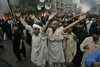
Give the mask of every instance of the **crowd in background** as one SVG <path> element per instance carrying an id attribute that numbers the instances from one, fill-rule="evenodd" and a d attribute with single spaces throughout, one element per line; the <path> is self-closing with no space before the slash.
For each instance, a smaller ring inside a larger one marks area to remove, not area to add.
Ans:
<path id="1" fill-rule="evenodd" d="M 1 44 L 4 42 L 6 42 L 7 39 L 9 39 L 13 41 L 13 51 L 15 55 L 18 59 L 17 62 L 21 61 L 22 59 L 20 55 L 20 53 L 22 53 L 24 58 L 26 58 L 26 51 L 24 45 L 24 39 L 28 45 L 32 48 L 31 50 L 31 61 L 37 65 L 37 67 L 43 67 L 45 66 L 44 63 L 48 62 L 50 67 L 86 67 L 90 67 L 86 64 L 85 60 L 92 52 L 96 50 L 100 50 L 100 17 L 99 15 L 87 14 L 79 14 L 71 13 L 60 16 L 54 13 L 49 15 L 37 17 L 39 16 L 35 15 L 34 16 L 34 12 L 30 11 L 24 19 L 20 19 L 20 15 L 17 13 L 15 18 L 17 22 L 13 22 L 12 17 L 9 13 L 4 15 L 3 17 L 0 17 L 0 49 L 2 49 L 5 47 Z M 34 36 L 32 32 L 31 29 L 32 28 L 36 31 L 34 31 Z M 36 56 L 32 55 L 32 54 L 36 54 Z M 24 22 L 28 23 L 26 24 L 26 26 Z M 18 28 L 16 31 L 16 27 Z M 38 29 L 37 31 L 34 29 Z M 47 42 L 45 41 L 47 38 Z M 36 51 L 37 53 L 33 52 Z M 36 58 L 37 55 L 37 60 Z M 44 56 L 46 57 L 41 57 Z M 83 16 L 85 15 L 85 17 Z M 55 45 L 56 43 L 56 47 Z M 49 54 L 49 58 L 48 56 Z M 40 33 L 42 34 L 39 34 Z M 37 41 L 38 40 L 40 41 Z M 42 40 L 44 41 L 41 41 Z M 43 44 L 40 44 L 41 43 Z M 21 45 L 18 45 L 19 44 Z M 43 45 L 44 44 L 46 45 Z M 45 49 L 46 48 L 48 49 Z M 41 55 L 38 55 L 39 54 Z"/>

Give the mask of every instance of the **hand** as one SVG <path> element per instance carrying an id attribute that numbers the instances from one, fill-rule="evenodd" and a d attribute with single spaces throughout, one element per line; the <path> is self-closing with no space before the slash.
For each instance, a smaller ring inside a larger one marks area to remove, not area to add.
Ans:
<path id="1" fill-rule="evenodd" d="M 52 12 L 48 19 L 49 20 L 53 19 L 54 17 L 57 13 L 58 12 L 53 11 Z"/>
<path id="2" fill-rule="evenodd" d="M 29 18 L 33 19 L 36 18 L 34 14 L 30 14 L 32 15 L 29 15 Z"/>
<path id="3" fill-rule="evenodd" d="M 84 46 L 84 50 L 85 49 L 89 50 L 89 48 L 90 50 L 89 45 L 85 45 L 87 46 Z"/>
<path id="4" fill-rule="evenodd" d="M 20 12 L 16 12 L 15 14 L 17 18 L 18 18 L 22 17 Z"/>
<path id="5" fill-rule="evenodd" d="M 100 62 L 98 62 L 94 61 L 93 63 L 93 67 L 99 67 L 100 66 Z"/>
<path id="6" fill-rule="evenodd" d="M 73 14 L 73 18 L 79 17 L 81 15 L 79 14 L 75 15 L 77 14 Z"/>

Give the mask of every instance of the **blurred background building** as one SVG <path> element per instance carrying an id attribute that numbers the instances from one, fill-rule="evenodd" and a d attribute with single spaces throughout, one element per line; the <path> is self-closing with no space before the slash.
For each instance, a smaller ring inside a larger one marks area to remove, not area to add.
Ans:
<path id="1" fill-rule="evenodd" d="M 96 14 L 100 14 L 100 0 L 45 0 L 45 3 L 49 1 L 51 5 L 50 7 L 52 8 L 46 10 L 50 10 L 55 9 L 59 14 L 73 12 L 77 12 L 77 13 L 81 12 L 85 12 L 90 10 L 91 12 Z M 37 13 L 37 6 L 40 2 L 41 4 L 40 0 L 9 0 L 12 2 L 13 8 L 13 9 L 17 9 L 23 12 L 24 13 L 28 12 L 30 10 L 36 11 Z M 7 2 L 7 0 L 0 0 L 0 13 L 9 12 L 9 8 Z M 24 9 L 25 8 L 27 9 Z"/>

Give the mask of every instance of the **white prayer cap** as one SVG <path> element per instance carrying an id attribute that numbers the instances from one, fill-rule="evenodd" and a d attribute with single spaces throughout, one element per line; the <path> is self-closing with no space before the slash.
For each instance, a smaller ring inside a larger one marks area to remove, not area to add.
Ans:
<path id="1" fill-rule="evenodd" d="M 42 27 L 37 24 L 33 24 L 33 28 L 42 29 L 40 28 Z"/>

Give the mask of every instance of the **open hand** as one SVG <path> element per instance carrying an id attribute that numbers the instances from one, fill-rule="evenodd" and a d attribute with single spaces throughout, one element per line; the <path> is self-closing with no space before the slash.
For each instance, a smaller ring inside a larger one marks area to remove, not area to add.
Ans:
<path id="1" fill-rule="evenodd" d="M 21 13 L 20 12 L 16 12 L 15 15 L 18 19 L 19 18 L 21 17 Z"/>
<path id="2" fill-rule="evenodd" d="M 84 50 L 85 49 L 89 50 L 89 48 L 90 50 L 89 45 L 85 45 L 87 46 L 84 46 Z"/>
<path id="3" fill-rule="evenodd" d="M 79 17 L 81 15 L 79 14 L 73 14 L 73 18 Z"/>
<path id="4" fill-rule="evenodd" d="M 29 17 L 29 18 L 34 19 L 35 17 L 35 15 L 34 14 L 30 14 Z"/>
<path id="5" fill-rule="evenodd" d="M 94 61 L 93 63 L 93 67 L 100 67 L 100 62 L 98 62 Z"/>
<path id="6" fill-rule="evenodd" d="M 57 12 L 53 11 L 52 12 L 50 16 L 49 16 L 48 20 L 50 20 L 54 18 L 55 15 L 56 17 Z"/>

